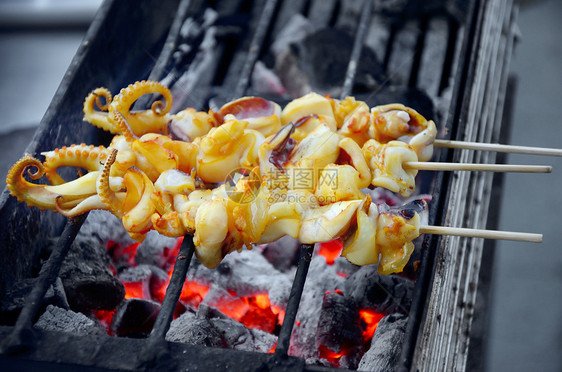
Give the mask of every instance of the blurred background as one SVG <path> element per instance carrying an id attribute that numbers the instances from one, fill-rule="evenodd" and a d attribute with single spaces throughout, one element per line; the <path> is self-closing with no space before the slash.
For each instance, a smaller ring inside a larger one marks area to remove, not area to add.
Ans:
<path id="1" fill-rule="evenodd" d="M 562 158 L 510 155 L 507 162 L 514 164 L 546 164 L 554 166 L 552 175 L 506 174 L 501 202 L 499 226 L 501 230 L 544 233 L 543 244 L 498 242 L 492 272 L 492 286 L 486 354 L 486 371 L 562 371 L 562 230 L 561 226 L 562 196 L 556 191 L 562 188 Z M 0 0 L 0 139 L 0 174 L 5 175 L 11 166 L 23 154 L 66 71 L 101 1 L 97 0 Z M 562 0 L 522 0 L 517 2 L 520 9 L 518 22 L 520 33 L 511 65 L 512 74 L 515 78 L 510 144 L 562 148 L 562 21 Z M 1 176 L 0 187 L 4 190 L 5 180 Z"/>

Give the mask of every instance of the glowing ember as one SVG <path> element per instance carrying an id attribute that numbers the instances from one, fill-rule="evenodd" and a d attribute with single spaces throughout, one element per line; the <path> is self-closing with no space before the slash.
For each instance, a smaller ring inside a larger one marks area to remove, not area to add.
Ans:
<path id="1" fill-rule="evenodd" d="M 370 340 L 373 336 L 377 326 L 379 322 L 385 315 L 375 312 L 377 311 L 367 309 L 359 310 L 360 320 L 361 318 L 362 328 L 364 329 L 363 334 L 363 338 L 365 342 Z"/>
<path id="2" fill-rule="evenodd" d="M 135 259 L 136 252 L 138 247 L 141 243 L 136 243 L 125 245 L 120 244 L 110 240 L 107 244 L 106 247 L 107 252 L 110 254 L 114 262 L 121 262 L 125 263 L 129 266 L 136 266 Z"/>
<path id="3" fill-rule="evenodd" d="M 239 321 L 249 328 L 260 329 L 264 331 L 269 333 L 273 333 L 275 329 L 277 322 L 277 317 L 271 310 L 270 306 L 265 307 L 261 307 L 255 297 L 246 298 L 249 306 L 247 311 L 244 315 Z M 269 299 L 266 301 L 269 302 Z"/>
<path id="4" fill-rule="evenodd" d="M 326 346 L 324 345 L 320 345 L 318 349 L 320 353 L 320 357 L 329 361 L 334 367 L 338 367 L 339 365 L 339 359 L 345 354 L 343 350 L 342 351 L 338 353 L 331 350 Z"/>
<path id="5" fill-rule="evenodd" d="M 152 295 L 153 300 L 157 301 L 161 303 L 165 297 L 166 291 L 170 281 L 169 277 L 164 279 L 163 277 L 162 279 L 153 277 L 151 279 L 150 288 Z"/>
<path id="6" fill-rule="evenodd" d="M 125 289 L 125 299 L 136 298 L 151 299 L 150 291 L 149 290 L 144 282 L 138 281 L 140 282 L 123 282 Z"/>
<path id="7" fill-rule="evenodd" d="M 268 295 L 263 293 L 255 295 L 239 297 L 234 291 L 229 291 L 219 297 L 213 298 L 205 303 L 217 309 L 230 318 L 243 324 L 248 328 L 259 329 L 269 333 L 274 333 L 280 324 L 279 320 L 284 317 L 284 313 L 277 307 L 271 304 L 270 300 Z"/>
<path id="8" fill-rule="evenodd" d="M 268 352 L 269 353 L 274 353 L 277 346 L 277 342 L 275 342 L 275 343 L 272 347 Z"/>
<path id="9" fill-rule="evenodd" d="M 196 308 L 198 307 L 200 302 L 204 299 L 210 287 L 206 284 L 198 283 L 194 281 L 186 281 L 183 286 L 180 296 L 180 301 L 186 305 L 190 305 Z"/>
<path id="10" fill-rule="evenodd" d="M 94 310 L 93 313 L 99 321 L 101 325 L 105 328 L 109 335 L 112 335 L 111 328 L 111 324 L 113 316 L 115 312 L 115 310 L 108 311 L 104 310 Z"/>
<path id="11" fill-rule="evenodd" d="M 267 309 L 271 307 L 271 304 L 268 295 L 264 294 L 262 294 L 254 296 L 254 302 L 256 306 L 262 309 Z"/>
<path id="12" fill-rule="evenodd" d="M 343 242 L 339 239 L 335 239 L 330 241 L 321 243 L 319 245 L 318 254 L 324 256 L 328 265 L 334 265 L 335 259 L 339 257 L 341 252 L 343 248 Z"/>

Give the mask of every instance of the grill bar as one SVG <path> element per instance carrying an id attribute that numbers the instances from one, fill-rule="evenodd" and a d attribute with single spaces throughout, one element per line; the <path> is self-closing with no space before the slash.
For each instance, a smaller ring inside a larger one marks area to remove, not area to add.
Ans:
<path id="1" fill-rule="evenodd" d="M 249 48 L 248 54 L 240 75 L 238 82 L 230 99 L 231 100 L 242 97 L 245 93 L 248 87 L 254 66 L 263 47 L 267 32 L 272 22 L 274 11 L 277 6 L 278 0 L 268 0 L 261 14 L 259 23 L 258 24 Z"/>
<path id="2" fill-rule="evenodd" d="M 48 260 L 43 266 L 39 275 L 37 282 L 29 295 L 12 331 L 9 336 L 5 339 L 0 348 L 0 354 L 12 354 L 30 346 L 32 342 L 32 330 L 33 322 L 41 305 L 42 300 L 50 285 L 53 284 L 60 270 L 62 263 L 88 213 L 69 219 L 53 251 Z"/>
<path id="3" fill-rule="evenodd" d="M 371 18 L 373 0 L 365 0 L 362 7 L 363 11 L 361 15 L 360 22 L 355 35 L 354 44 L 346 72 L 345 79 L 340 96 L 341 99 L 344 99 L 351 94 L 358 65 L 368 28 Z"/>
<path id="4" fill-rule="evenodd" d="M 145 366 L 153 366 L 153 363 L 161 360 L 160 355 L 167 355 L 167 345 L 165 341 L 165 337 L 173 317 L 173 314 L 178 302 L 194 252 L 193 236 L 187 234 L 183 239 L 173 270 L 171 278 L 161 307 L 152 330 L 148 338 L 148 341 L 145 346 L 145 352 L 141 360 L 141 365 Z"/>
<path id="5" fill-rule="evenodd" d="M 166 291 L 166 294 L 161 307 L 159 314 L 149 337 L 150 341 L 160 341 L 164 339 L 171 322 L 175 308 L 185 281 L 186 275 L 191 262 L 194 251 L 193 237 L 189 235 L 184 237 L 178 256 L 175 263 L 171 279 Z"/>
<path id="6" fill-rule="evenodd" d="M 275 350 L 275 355 L 286 355 L 289 349 L 290 339 L 304 287 L 314 248 L 314 244 L 301 244 L 301 255 L 291 290 L 282 327 L 278 339 L 277 346 Z"/>

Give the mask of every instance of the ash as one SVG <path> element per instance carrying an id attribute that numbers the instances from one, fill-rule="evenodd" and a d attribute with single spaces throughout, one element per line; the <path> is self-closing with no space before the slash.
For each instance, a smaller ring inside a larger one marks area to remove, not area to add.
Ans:
<path id="1" fill-rule="evenodd" d="M 94 320 L 81 313 L 65 309 L 51 305 L 48 305 L 45 312 L 40 317 L 33 327 L 48 331 L 68 332 L 80 335 L 93 335 L 95 336 L 106 335 L 106 332 L 102 325 L 96 320 Z"/>

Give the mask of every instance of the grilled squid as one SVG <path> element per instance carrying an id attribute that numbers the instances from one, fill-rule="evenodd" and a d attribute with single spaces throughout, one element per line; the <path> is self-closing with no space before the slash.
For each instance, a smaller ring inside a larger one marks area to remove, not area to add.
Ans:
<path id="1" fill-rule="evenodd" d="M 385 188 L 398 193 L 405 197 L 411 196 L 415 189 L 415 177 L 417 174 L 417 169 L 406 168 L 404 164 L 408 162 L 414 162 L 418 161 L 415 151 L 408 145 L 400 141 L 391 141 L 383 145 L 374 140 L 368 140 L 363 147 L 363 151 L 372 173 L 372 185 Z"/>
<path id="2" fill-rule="evenodd" d="M 27 155 L 12 167 L 6 181 L 11 194 L 29 205 L 58 212 L 70 217 L 95 209 L 105 209 L 116 215 L 133 238 L 141 242 L 149 230 L 173 237 L 194 234 L 195 255 L 206 267 L 215 268 L 226 254 L 245 247 L 251 249 L 253 244 L 271 242 L 288 235 L 307 244 L 342 238 L 346 242 L 342 255 L 357 264 L 378 264 L 382 274 L 402 271 L 414 248 L 411 241 L 419 235 L 420 217 L 428 206 L 422 203 L 397 209 L 374 204 L 364 190 L 372 186 L 383 187 L 407 197 L 414 193 L 416 170 L 408 168 L 406 163 L 430 159 L 437 127 L 410 108 L 395 103 L 370 109 L 366 104 L 351 97 L 339 101 L 313 93 L 292 101 L 283 108 L 273 102 L 257 97 L 244 97 L 226 104 L 216 112 L 202 112 L 188 108 L 176 114 L 170 113 L 172 98 L 169 90 L 158 82 L 141 81 L 128 86 L 113 98 L 106 88 L 95 89 L 84 101 L 84 119 L 96 126 L 116 134 L 109 147 L 74 145 L 42 153 L 44 162 Z M 140 97 L 148 94 L 163 98 L 145 110 L 133 111 L 133 106 Z M 61 167 L 77 168 L 78 177 L 70 182 L 62 178 Z M 44 174 L 51 185 L 39 184 Z"/>

